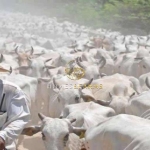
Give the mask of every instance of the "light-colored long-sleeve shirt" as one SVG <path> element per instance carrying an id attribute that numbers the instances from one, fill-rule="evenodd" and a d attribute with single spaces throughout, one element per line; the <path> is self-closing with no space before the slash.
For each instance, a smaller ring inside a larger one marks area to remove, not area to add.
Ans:
<path id="1" fill-rule="evenodd" d="M 3 92 L 4 94 L 5 92 L 5 97 L 1 112 L 2 111 L 6 111 L 7 113 L 7 117 L 8 117 L 6 122 L 2 128 L 2 129 L 0 132 L 0 137 L 1 137 L 5 140 L 6 148 L 8 150 L 16 150 L 16 145 L 15 141 L 16 141 L 18 137 L 21 133 L 25 125 L 29 122 L 30 118 L 30 112 L 29 108 L 27 104 L 27 100 L 25 95 L 21 89 L 17 86 L 12 83 L 9 82 L 4 80 L 0 80 L 0 102 L 1 104 Z"/>

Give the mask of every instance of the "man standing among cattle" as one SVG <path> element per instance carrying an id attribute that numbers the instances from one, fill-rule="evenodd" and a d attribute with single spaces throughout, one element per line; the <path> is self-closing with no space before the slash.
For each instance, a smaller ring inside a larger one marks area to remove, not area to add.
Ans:
<path id="1" fill-rule="evenodd" d="M 16 150 L 16 145 L 15 141 L 16 141 L 18 137 L 21 133 L 24 127 L 28 122 L 30 118 L 30 113 L 29 108 L 27 104 L 27 99 L 25 95 L 21 89 L 16 85 L 13 84 L 13 83 L 3 80 L 0 79 L 0 116 L 7 114 L 7 118 L 5 123 L 2 125 L 0 133 L 0 150 Z M 0 125 L 2 121 L 0 119 Z M 1 68 L 0 71 L 1 72 L 2 72 Z"/>

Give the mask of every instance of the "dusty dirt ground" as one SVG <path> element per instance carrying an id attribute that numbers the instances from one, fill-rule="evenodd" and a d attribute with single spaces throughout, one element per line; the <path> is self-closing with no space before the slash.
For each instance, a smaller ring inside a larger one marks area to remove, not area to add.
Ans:
<path id="1" fill-rule="evenodd" d="M 30 137 L 28 136 L 20 136 L 20 139 L 24 137 L 26 139 L 23 139 L 23 142 L 19 144 L 18 149 L 19 150 L 45 150 L 45 149 L 41 136 L 42 138 L 41 133 L 39 133 L 35 134 L 35 135 Z"/>

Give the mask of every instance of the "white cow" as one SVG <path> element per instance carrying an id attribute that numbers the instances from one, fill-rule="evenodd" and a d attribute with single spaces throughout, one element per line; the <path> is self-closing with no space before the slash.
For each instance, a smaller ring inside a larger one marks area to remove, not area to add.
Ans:
<path id="1" fill-rule="evenodd" d="M 76 127 L 83 127 L 87 129 L 90 127 L 94 126 L 101 122 L 102 122 L 108 118 L 115 115 L 115 111 L 111 108 L 103 106 L 100 105 L 94 102 L 86 102 L 84 103 L 74 104 L 66 106 L 63 111 L 60 117 L 61 118 L 66 118 L 72 120 L 72 119 L 76 119 L 76 121 L 72 124 Z"/>
<path id="2" fill-rule="evenodd" d="M 84 78 L 89 79 L 93 78 L 94 79 L 99 79 L 101 71 L 101 67 L 102 69 L 104 67 L 106 63 L 106 59 L 103 57 L 101 57 L 101 58 L 98 62 L 94 63 L 90 63 L 86 61 L 80 62 L 80 60 L 78 57 L 77 62 L 76 60 L 78 66 L 84 69 L 85 73 Z"/>
<path id="3" fill-rule="evenodd" d="M 83 87 L 82 85 L 78 90 L 78 88 L 76 89 L 75 90 L 74 85 L 77 84 L 80 82 L 73 81 L 69 80 L 71 79 L 63 80 L 62 81 L 64 82 L 57 82 L 63 84 L 59 84 L 55 83 L 58 81 L 54 78 L 53 78 L 52 82 L 49 83 L 49 93 L 50 93 L 48 102 L 50 103 L 48 104 L 49 110 L 49 116 L 52 117 L 58 117 L 62 114 L 61 113 L 65 106 L 72 104 L 74 104 L 78 103 L 83 102 L 83 99 L 81 98 L 85 98 L 86 100 L 86 96 L 90 96 L 90 93 L 83 93 L 82 90 L 83 89 L 90 84 L 94 80 L 92 79 L 89 81 L 83 81 L 79 83 L 86 86 Z M 73 84 L 70 86 L 69 88 L 69 84 Z M 66 85 L 67 83 L 67 87 Z"/>
<path id="4" fill-rule="evenodd" d="M 149 73 L 143 74 L 139 77 L 140 85 L 143 91 L 146 91 L 150 89 L 146 86 L 145 82 L 146 78 L 150 76 L 150 71 Z"/>
<path id="5" fill-rule="evenodd" d="M 144 91 L 138 95 L 130 99 L 130 100 L 127 107 L 126 106 L 126 110 L 125 110 L 127 114 L 129 114 L 139 116 L 143 118 L 145 118 L 149 119 L 150 113 L 150 100 L 149 102 L 150 96 L 150 90 L 148 90 L 149 91 Z M 150 81 L 148 77 L 146 79 L 146 84 L 148 87 L 150 89 Z"/>
<path id="6" fill-rule="evenodd" d="M 41 114 L 39 114 L 39 116 L 42 121 L 42 126 L 34 126 L 25 128 L 22 134 L 25 134 L 31 136 L 39 132 L 42 132 L 42 137 L 46 150 L 51 150 L 49 149 L 58 150 L 62 150 L 68 146 L 67 142 L 70 136 L 70 133 L 74 133 L 78 135 L 85 132 L 85 137 L 84 141 L 82 140 L 84 148 L 88 150 L 116 150 L 129 149 L 129 150 L 133 149 L 146 150 L 150 149 L 150 142 L 149 138 L 150 134 L 149 131 L 150 121 L 136 116 L 128 115 L 125 114 L 119 115 L 109 118 L 103 122 L 102 122 L 95 126 L 88 129 L 74 127 L 71 123 L 72 123 L 76 120 L 62 119 L 55 119 L 47 117 Z M 80 150 L 82 148 L 82 144 L 76 146 L 76 150 Z"/>

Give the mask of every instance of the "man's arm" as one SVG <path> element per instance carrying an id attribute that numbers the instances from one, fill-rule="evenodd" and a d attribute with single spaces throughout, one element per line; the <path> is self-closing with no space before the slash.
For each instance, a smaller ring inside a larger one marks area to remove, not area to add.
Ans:
<path id="1" fill-rule="evenodd" d="M 10 123 L 0 131 L 0 136 L 5 142 L 6 146 L 10 144 L 8 143 L 12 143 L 12 141 L 15 141 L 21 133 L 24 127 L 28 122 L 30 118 L 30 113 L 28 105 L 27 107 L 27 102 L 26 97 L 22 91 L 20 90 L 16 90 L 16 92 L 14 96 L 13 96 L 11 100 L 9 100 L 9 105 L 8 102 L 6 103 L 7 109 L 8 118 L 7 122 Z"/>

